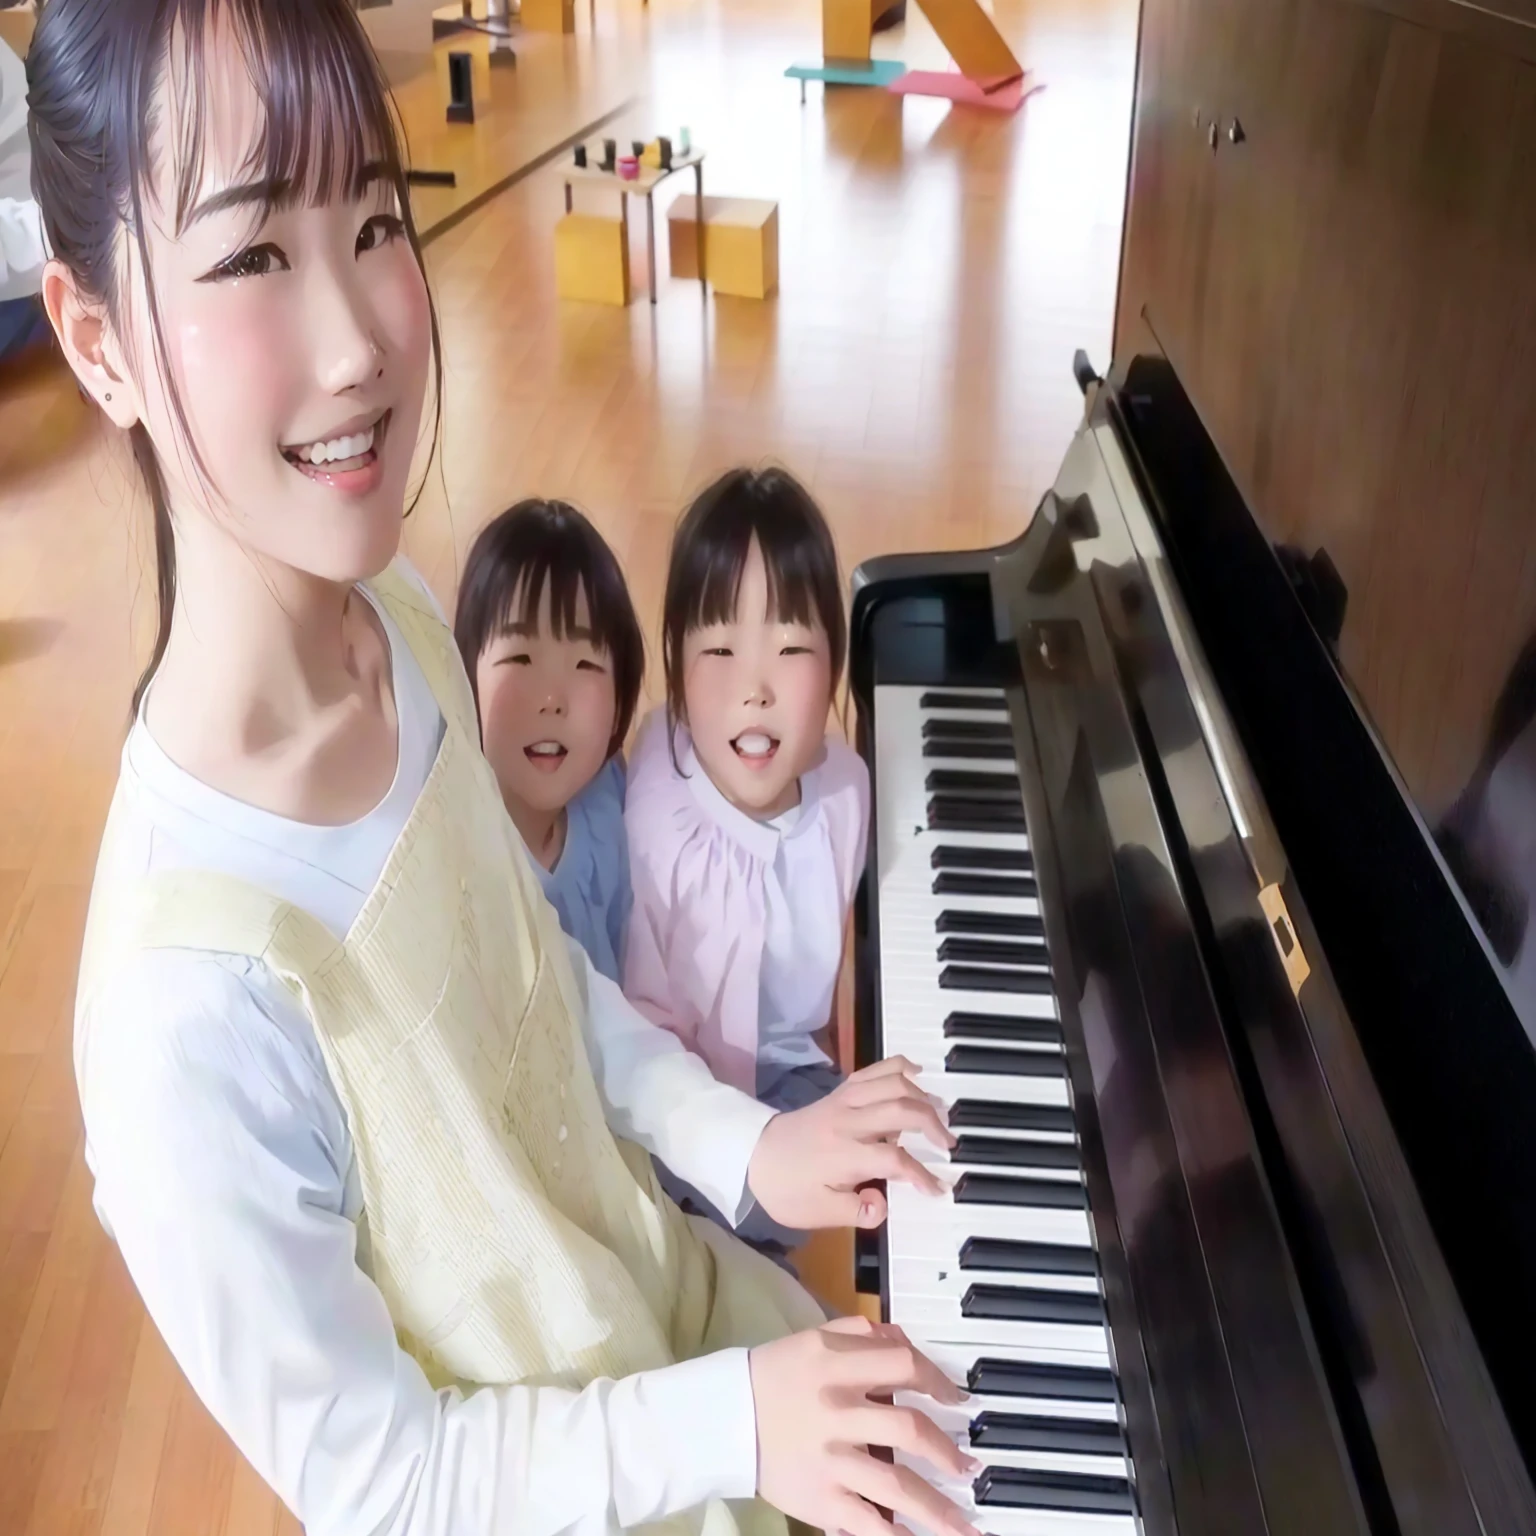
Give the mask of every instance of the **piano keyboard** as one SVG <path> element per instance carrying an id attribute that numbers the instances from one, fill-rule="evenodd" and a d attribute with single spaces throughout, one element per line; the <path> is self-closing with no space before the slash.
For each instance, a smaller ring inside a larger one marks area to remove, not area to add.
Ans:
<path id="1" fill-rule="evenodd" d="M 949 1155 L 912 1136 L 902 1144 L 939 1175 L 950 1191 L 939 1199 L 898 1184 L 890 1187 L 886 1251 L 889 1318 L 973 1397 L 957 1410 L 912 1398 L 984 1467 L 974 1479 L 942 1479 L 938 1486 L 989 1536 L 1134 1536 L 1137 1524 L 1058 1016 L 1047 957 L 1009 715 L 1002 691 L 880 686 L 875 689 L 881 1049 L 918 1062 L 925 1090 L 942 1102 L 959 1143 Z"/>

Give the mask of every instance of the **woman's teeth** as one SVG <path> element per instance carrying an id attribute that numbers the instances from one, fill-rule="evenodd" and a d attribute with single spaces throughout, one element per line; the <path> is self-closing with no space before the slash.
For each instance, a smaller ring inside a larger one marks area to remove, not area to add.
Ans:
<path id="1" fill-rule="evenodd" d="M 734 739 L 733 746 L 739 756 L 750 759 L 769 757 L 776 748 L 777 742 L 765 733 L 757 732 L 745 732 Z"/>
<path id="2" fill-rule="evenodd" d="M 373 449 L 377 431 L 376 425 L 360 433 L 306 446 L 295 451 L 293 456 L 301 462 L 319 466 L 360 457 Z"/>

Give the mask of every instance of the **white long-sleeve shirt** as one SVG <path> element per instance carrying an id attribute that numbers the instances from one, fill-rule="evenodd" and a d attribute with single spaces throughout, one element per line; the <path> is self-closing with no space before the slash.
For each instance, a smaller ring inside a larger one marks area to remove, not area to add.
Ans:
<path id="1" fill-rule="evenodd" d="M 171 950 L 143 953 L 91 1007 L 89 1065 L 80 1088 L 96 1206 L 169 1348 L 208 1409 L 314 1536 L 504 1536 L 634 1525 L 684 1510 L 710 1497 L 750 1497 L 756 1486 L 756 1426 L 745 1350 L 735 1350 L 575 1392 L 522 1386 L 434 1393 L 415 1362 L 400 1350 L 383 1300 L 356 1262 L 356 1219 L 362 1203 L 346 1120 L 307 1016 L 266 968 L 251 959 Z M 138 722 L 123 752 L 121 790 L 146 871 L 194 866 L 244 878 L 305 908 L 339 935 L 349 929 L 423 786 L 443 729 L 436 703 L 404 640 L 388 618 L 400 742 L 396 780 L 378 808 L 350 827 L 321 828 L 289 822 L 222 796 L 175 766 Z M 576 949 L 587 1000 L 586 1039 L 613 1130 L 649 1149 L 738 1220 L 750 1206 L 746 1166 L 771 1111 L 715 1081 L 703 1064 L 638 1015 Z"/>
<path id="2" fill-rule="evenodd" d="M 37 295 L 41 290 L 46 253 L 40 213 L 32 198 L 30 187 L 30 147 L 27 137 L 27 89 L 24 65 L 4 41 L 0 39 L 0 302 Z"/>

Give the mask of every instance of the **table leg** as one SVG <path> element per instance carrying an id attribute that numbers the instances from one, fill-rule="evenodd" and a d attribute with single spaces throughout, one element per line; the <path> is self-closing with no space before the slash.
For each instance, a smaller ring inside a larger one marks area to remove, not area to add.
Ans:
<path id="1" fill-rule="evenodd" d="M 702 185 L 702 161 L 695 163 L 696 193 L 696 231 L 698 272 L 702 290 L 706 298 L 708 293 L 705 266 L 706 235 Z"/>
<path id="2" fill-rule="evenodd" d="M 648 267 L 650 286 L 650 300 L 653 305 L 657 303 L 657 287 L 653 196 L 647 194 L 645 198 L 647 218 Z"/>
<path id="3" fill-rule="evenodd" d="M 570 183 L 566 182 L 564 188 L 564 201 L 565 211 L 568 215 L 572 212 L 573 202 L 572 187 Z"/>

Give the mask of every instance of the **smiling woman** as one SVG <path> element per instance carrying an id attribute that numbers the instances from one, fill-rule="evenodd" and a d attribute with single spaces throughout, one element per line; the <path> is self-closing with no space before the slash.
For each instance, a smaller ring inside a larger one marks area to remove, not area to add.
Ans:
<path id="1" fill-rule="evenodd" d="M 871 1501 L 959 1532 L 958 1514 L 915 1476 L 846 1449 L 856 1439 L 906 1447 L 958 1472 L 962 1453 L 866 1394 L 913 1387 L 955 1397 L 930 1364 L 867 1325 L 832 1333 L 809 1296 L 733 1237 L 685 1217 L 660 1191 L 649 1152 L 739 1218 L 755 1203 L 802 1227 L 880 1219 L 871 1179 L 934 1180 L 894 1142 L 901 1128 L 951 1141 L 898 1060 L 815 1108 L 774 1117 L 642 1018 L 558 929 L 480 750 L 471 689 L 443 616 L 397 551 L 437 332 L 407 205 L 389 99 L 349 0 L 49 0 L 29 55 L 35 186 L 54 253 L 43 282 L 48 312 L 76 378 L 132 443 L 155 502 L 161 626 L 126 743 L 98 860 L 76 995 L 75 1062 L 95 1204 L 171 1353 L 233 1442 L 314 1535 L 485 1536 L 511 1529 L 605 1532 L 640 1524 L 775 1536 L 788 1513 L 862 1536 L 886 1529 Z"/>
<path id="2" fill-rule="evenodd" d="M 81 377 L 114 422 L 127 429 L 154 506 L 159 630 L 135 707 L 170 642 L 177 584 L 171 506 L 206 501 L 215 521 L 244 523 L 258 546 L 281 558 L 294 538 L 312 546 L 305 564 L 334 575 L 361 574 L 394 534 L 420 418 L 429 335 L 440 410 L 438 335 L 406 192 L 398 129 L 376 58 L 358 27 L 323 24 L 343 0 L 316 8 L 227 0 L 217 4 L 119 0 L 107 22 L 64 18 L 41 28 L 29 60 L 36 184 L 52 248 L 60 258 L 49 300 L 62 336 L 90 366 Z M 285 463 L 366 503 L 293 505 L 281 480 Z M 373 440 L 332 471 L 330 449 L 341 437 L 373 435 Z M 185 518 L 180 528 L 182 556 L 206 531 Z M 79 83 L 102 71 L 102 87 L 83 99 Z M 368 322 L 336 294 L 363 299 Z M 324 345 L 282 345 L 302 332 Z M 254 420 L 270 427 L 266 442 L 250 431 Z"/>

